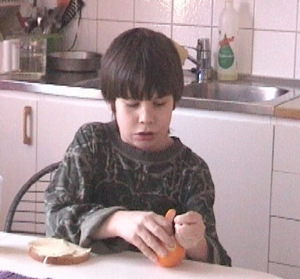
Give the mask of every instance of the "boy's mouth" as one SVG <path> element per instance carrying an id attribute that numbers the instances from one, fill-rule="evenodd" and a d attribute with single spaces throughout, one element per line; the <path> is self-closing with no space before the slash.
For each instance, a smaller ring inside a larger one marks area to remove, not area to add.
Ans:
<path id="1" fill-rule="evenodd" d="M 151 132 L 140 132 L 136 134 L 139 135 L 145 135 L 145 136 L 149 135 L 153 135 L 155 133 Z"/>
<path id="2" fill-rule="evenodd" d="M 135 137 L 140 140 L 149 140 L 153 139 L 154 135 L 154 133 L 152 132 L 139 132 L 135 134 Z"/>

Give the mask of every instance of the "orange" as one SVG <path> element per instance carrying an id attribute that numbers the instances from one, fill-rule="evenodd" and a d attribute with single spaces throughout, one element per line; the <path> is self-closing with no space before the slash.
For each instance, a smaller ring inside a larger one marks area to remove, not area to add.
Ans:
<path id="1" fill-rule="evenodd" d="M 173 220 L 176 215 L 176 210 L 174 209 L 169 209 L 165 215 L 165 218 L 171 221 L 173 221 Z"/>
<path id="2" fill-rule="evenodd" d="M 167 256 L 164 257 L 158 256 L 158 265 L 162 266 L 163 267 L 173 267 L 179 265 L 184 257 L 185 257 L 185 252 L 186 252 L 184 248 L 176 242 L 175 245 L 175 247 L 167 247 L 168 251 L 168 252 Z M 166 218 L 172 221 L 174 218 L 176 214 L 176 211 L 173 209 L 169 209 L 165 216 L 165 218 Z"/>
<path id="3" fill-rule="evenodd" d="M 185 255 L 185 249 L 177 243 L 176 244 L 174 248 L 168 248 L 168 254 L 166 257 L 162 257 L 158 256 L 158 265 L 164 267 L 174 267 L 180 264 Z"/>

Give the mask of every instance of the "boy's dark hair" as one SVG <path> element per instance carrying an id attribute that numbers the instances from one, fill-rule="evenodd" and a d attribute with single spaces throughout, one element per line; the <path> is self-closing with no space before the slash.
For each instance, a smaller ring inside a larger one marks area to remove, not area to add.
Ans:
<path id="1" fill-rule="evenodd" d="M 122 98 L 126 99 L 130 98 L 138 100 L 150 100 L 155 93 L 160 97 L 172 95 L 175 103 L 181 99 L 183 88 L 183 74 L 182 67 L 179 55 L 171 39 L 161 33 L 151 30 L 143 28 L 135 28 L 127 31 L 118 36 L 112 43 L 103 57 L 101 63 L 101 88 L 104 99 L 110 103 L 114 109 L 115 98 Z"/>

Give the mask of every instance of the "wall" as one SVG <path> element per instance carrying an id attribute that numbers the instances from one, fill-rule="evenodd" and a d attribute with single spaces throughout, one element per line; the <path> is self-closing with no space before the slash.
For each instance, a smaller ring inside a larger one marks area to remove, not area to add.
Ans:
<path id="1" fill-rule="evenodd" d="M 181 44 L 191 46 L 196 46 L 197 38 L 202 37 L 208 37 L 212 43 L 212 66 L 215 67 L 218 31 L 218 18 L 226 0 L 104 0 L 85 0 L 86 5 L 83 10 L 83 18 L 78 28 L 75 19 L 66 29 L 68 36 L 66 48 L 71 45 L 77 29 L 78 29 L 78 39 L 74 49 L 96 51 L 104 53 L 113 38 L 123 31 L 129 28 L 142 26 L 161 31 Z M 239 37 L 238 68 L 239 73 L 276 77 L 300 79 L 300 17 L 299 19 L 300 0 L 235 0 L 235 9 L 239 11 L 240 29 Z M 188 60 L 183 68 L 189 68 L 193 65 Z M 193 56 L 193 50 L 189 50 Z M 52 0 L 44 0 L 51 2 Z"/>

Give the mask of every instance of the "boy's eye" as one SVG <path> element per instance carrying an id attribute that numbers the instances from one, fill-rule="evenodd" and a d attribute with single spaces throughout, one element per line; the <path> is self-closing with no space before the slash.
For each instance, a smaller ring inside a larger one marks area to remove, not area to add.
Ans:
<path id="1" fill-rule="evenodd" d="M 157 106 L 161 106 L 165 105 L 166 102 L 164 101 L 154 101 L 154 105 Z"/>
<path id="2" fill-rule="evenodd" d="M 126 101 L 126 105 L 129 107 L 137 107 L 139 104 L 139 102 L 137 101 Z"/>

